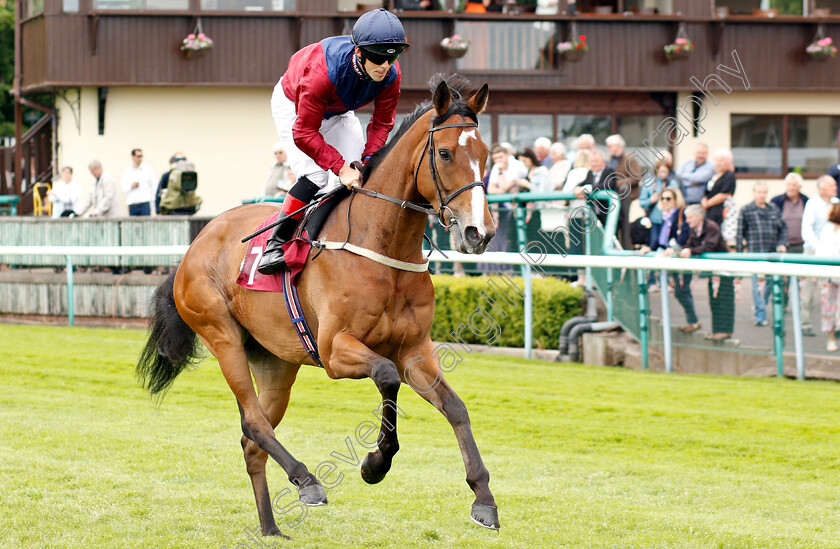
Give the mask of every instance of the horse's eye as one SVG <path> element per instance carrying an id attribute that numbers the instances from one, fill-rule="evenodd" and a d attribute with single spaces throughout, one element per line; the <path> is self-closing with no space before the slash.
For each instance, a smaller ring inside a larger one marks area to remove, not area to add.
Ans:
<path id="1" fill-rule="evenodd" d="M 441 159 L 447 161 L 451 160 L 451 157 L 449 151 L 445 149 L 439 149 L 438 153 Z"/>

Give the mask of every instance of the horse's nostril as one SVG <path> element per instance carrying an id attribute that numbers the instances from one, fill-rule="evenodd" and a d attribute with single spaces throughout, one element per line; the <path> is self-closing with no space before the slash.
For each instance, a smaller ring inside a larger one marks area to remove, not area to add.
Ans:
<path id="1" fill-rule="evenodd" d="M 477 228 L 473 226 L 467 226 L 464 232 L 465 239 L 468 244 L 475 246 L 481 243 L 481 237 L 479 232 Z"/>

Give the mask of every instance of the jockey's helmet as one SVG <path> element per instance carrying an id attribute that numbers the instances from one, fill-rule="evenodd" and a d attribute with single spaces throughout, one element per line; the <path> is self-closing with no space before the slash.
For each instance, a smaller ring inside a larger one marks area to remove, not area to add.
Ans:
<path id="1" fill-rule="evenodd" d="M 392 63 L 409 45 L 406 40 L 404 28 L 397 16 L 383 8 L 379 8 L 363 14 L 354 25 L 352 33 L 352 42 L 362 53 L 363 57 L 372 58 L 372 60 L 381 59 L 380 63 L 387 59 Z"/>

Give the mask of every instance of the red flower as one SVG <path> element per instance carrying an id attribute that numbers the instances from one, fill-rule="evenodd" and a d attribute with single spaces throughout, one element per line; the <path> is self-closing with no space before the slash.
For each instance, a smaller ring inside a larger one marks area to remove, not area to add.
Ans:
<path id="1" fill-rule="evenodd" d="M 586 40 L 586 36 L 584 35 L 580 35 L 579 39 L 582 41 L 585 41 Z"/>
<path id="2" fill-rule="evenodd" d="M 576 49 L 579 49 L 577 50 L 581 49 L 581 45 L 579 44 L 577 44 L 576 47 Z"/>

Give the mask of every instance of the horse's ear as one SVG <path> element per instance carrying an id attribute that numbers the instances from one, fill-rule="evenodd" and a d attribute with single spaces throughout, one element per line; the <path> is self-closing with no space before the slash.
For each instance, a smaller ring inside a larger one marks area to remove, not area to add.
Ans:
<path id="1" fill-rule="evenodd" d="M 489 88 L 486 83 L 474 96 L 470 98 L 467 104 L 470 109 L 477 115 L 484 111 L 489 97 Z"/>
<path id="2" fill-rule="evenodd" d="M 450 105 L 451 99 L 451 93 L 448 86 L 445 81 L 441 81 L 435 91 L 433 99 L 433 105 L 436 113 L 440 116 L 446 113 Z"/>

